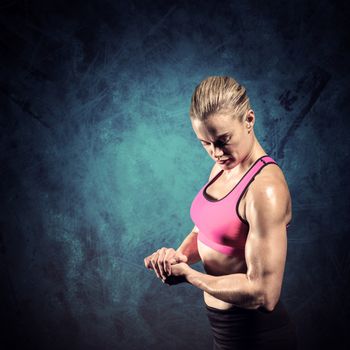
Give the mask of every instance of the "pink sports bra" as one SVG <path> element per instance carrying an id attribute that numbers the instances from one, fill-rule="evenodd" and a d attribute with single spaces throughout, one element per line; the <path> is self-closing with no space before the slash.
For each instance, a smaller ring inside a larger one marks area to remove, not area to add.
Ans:
<path id="1" fill-rule="evenodd" d="M 213 183 L 223 172 L 222 170 L 210 181 L 203 186 L 195 197 L 190 208 L 190 215 L 192 220 L 199 229 L 197 239 L 206 245 L 226 255 L 244 255 L 245 244 L 249 228 L 249 223 L 240 216 L 238 210 L 239 203 L 245 191 L 258 173 L 268 164 L 274 164 L 278 165 L 270 156 L 264 155 L 257 159 L 246 172 L 230 192 L 222 198 L 218 200 L 213 199 L 205 192 L 207 187 Z"/>

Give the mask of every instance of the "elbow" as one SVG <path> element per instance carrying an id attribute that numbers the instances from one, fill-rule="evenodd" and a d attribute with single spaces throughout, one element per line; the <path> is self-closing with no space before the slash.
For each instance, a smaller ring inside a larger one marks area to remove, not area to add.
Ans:
<path id="1" fill-rule="evenodd" d="M 279 300 L 279 296 L 275 295 L 273 295 L 270 293 L 265 291 L 263 294 L 263 301 L 262 305 L 267 311 L 272 312 L 277 304 Z"/>
<path id="2" fill-rule="evenodd" d="M 267 295 L 265 291 L 257 281 L 253 281 L 251 285 L 250 295 L 251 305 L 254 309 L 257 309 L 261 307 L 265 307 L 266 309 L 266 305 L 267 303 L 270 308 L 270 304 L 266 302 L 268 301 Z"/>
<path id="3" fill-rule="evenodd" d="M 255 297 L 255 304 L 259 307 L 264 307 L 267 311 L 272 312 L 277 304 L 279 300 L 281 290 L 280 286 L 276 286 L 271 279 L 267 280 L 266 278 L 252 278 L 252 275 L 248 277 L 252 283 L 254 292 L 253 293 Z"/>
<path id="4" fill-rule="evenodd" d="M 279 299 L 279 295 L 276 295 L 278 294 L 272 292 L 272 291 L 262 287 L 261 285 L 256 284 L 255 291 L 255 303 L 257 306 L 257 308 L 260 307 L 266 308 L 265 309 L 270 312 L 273 311 Z"/>

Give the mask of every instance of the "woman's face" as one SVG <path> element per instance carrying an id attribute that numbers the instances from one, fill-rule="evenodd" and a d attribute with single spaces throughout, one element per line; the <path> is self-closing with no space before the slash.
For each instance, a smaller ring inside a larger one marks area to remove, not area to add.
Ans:
<path id="1" fill-rule="evenodd" d="M 254 113 L 250 109 L 248 123 L 244 118 L 241 124 L 237 119 L 233 120 L 231 115 L 218 113 L 210 117 L 205 121 L 193 120 L 191 119 L 193 129 L 197 137 L 211 158 L 220 165 L 223 169 L 227 170 L 235 167 L 243 159 L 248 155 L 252 147 L 254 139 L 253 132 L 249 133 L 247 132 L 253 128 L 248 128 L 249 122 L 252 127 L 254 120 Z M 224 162 L 220 162 L 223 160 L 228 160 Z M 221 156 L 219 161 L 218 156 Z"/>

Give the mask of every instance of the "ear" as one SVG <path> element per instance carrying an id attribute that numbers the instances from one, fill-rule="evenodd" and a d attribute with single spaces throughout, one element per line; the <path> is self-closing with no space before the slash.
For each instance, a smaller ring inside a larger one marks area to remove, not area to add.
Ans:
<path id="1" fill-rule="evenodd" d="M 245 124 L 249 131 L 250 130 L 253 128 L 255 121 L 255 117 L 254 112 L 251 108 L 247 113 L 245 119 Z"/>

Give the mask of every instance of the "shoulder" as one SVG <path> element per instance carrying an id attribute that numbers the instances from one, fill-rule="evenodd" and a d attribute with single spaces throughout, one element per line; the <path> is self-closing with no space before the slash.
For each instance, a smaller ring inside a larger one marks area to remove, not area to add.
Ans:
<path id="1" fill-rule="evenodd" d="M 275 194 L 289 196 L 289 192 L 288 185 L 282 170 L 277 164 L 270 163 L 264 166 L 256 176 L 250 187 L 252 188 L 250 192 L 254 197 L 259 196 L 267 196 Z"/>
<path id="2" fill-rule="evenodd" d="M 257 215 L 265 217 L 276 218 L 276 219 L 286 217 L 288 223 L 291 207 L 291 198 L 288 186 L 283 172 L 279 166 L 275 164 L 268 164 L 262 168 L 260 172 L 256 176 L 254 180 L 251 184 L 246 196 L 246 216 L 249 217 L 249 214 L 255 213 L 254 216 Z"/>

